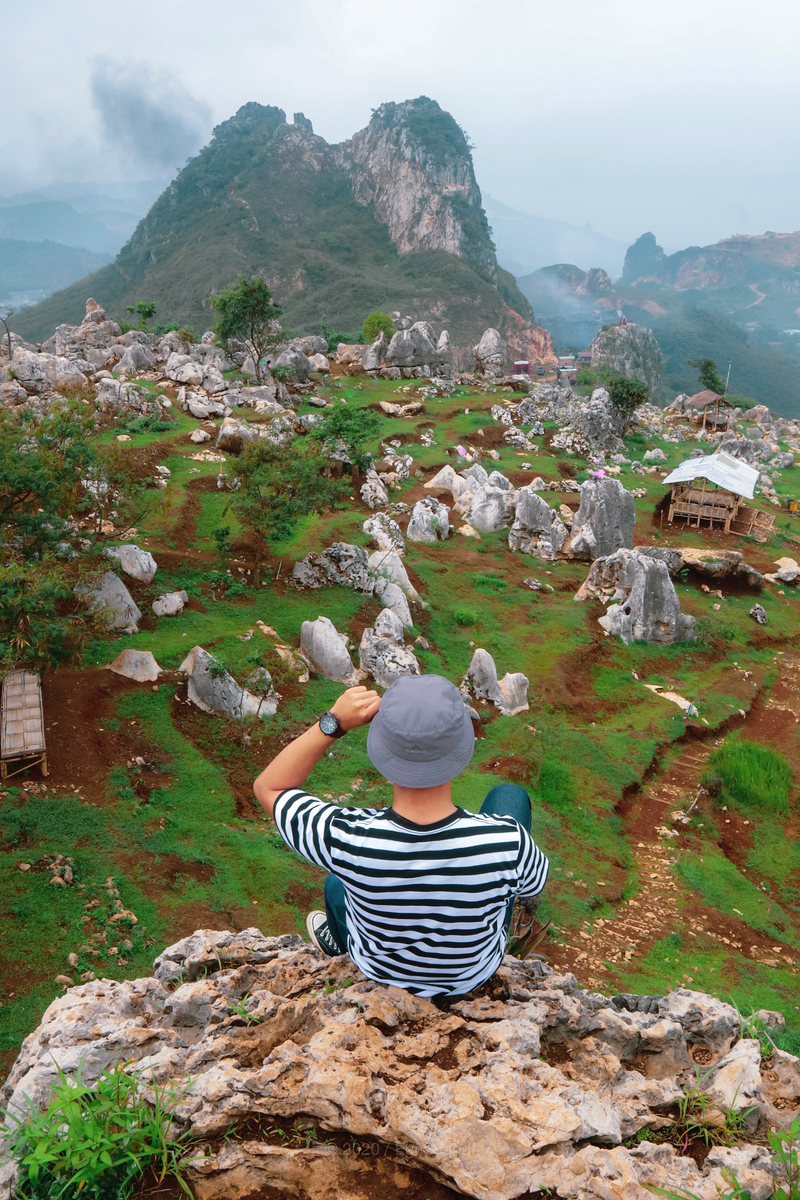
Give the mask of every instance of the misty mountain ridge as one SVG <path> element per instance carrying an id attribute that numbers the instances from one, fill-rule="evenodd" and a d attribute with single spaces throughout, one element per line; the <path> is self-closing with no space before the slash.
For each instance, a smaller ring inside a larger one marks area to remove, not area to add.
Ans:
<path id="1" fill-rule="evenodd" d="M 180 171 L 152 207 L 112 264 L 15 317 L 14 327 L 26 337 L 47 337 L 60 322 L 79 323 L 89 294 L 115 315 L 137 300 L 156 300 L 159 319 L 205 329 L 212 320 L 206 297 L 234 282 L 237 274 L 263 274 L 285 312 L 285 325 L 295 331 L 318 332 L 324 318 L 331 328 L 357 330 L 373 308 L 400 309 L 448 328 L 455 343 L 472 344 L 486 326 L 496 326 L 524 352 L 524 338 L 532 336 L 531 309 L 510 275 L 498 266 L 467 139 L 452 117 L 426 96 L 399 104 L 384 104 L 374 111 L 367 127 L 342 144 L 329 145 L 299 112 L 290 124 L 282 109 L 249 102 L 216 128 L 210 142 Z"/>
<path id="2" fill-rule="evenodd" d="M 618 277 L 622 272 L 627 243 L 594 231 L 588 225 L 582 228 L 559 220 L 520 212 L 485 194 L 484 205 L 495 243 L 498 261 L 507 270 L 518 277 L 555 263 L 573 263 L 586 270 L 594 266 L 602 267 L 611 277 Z"/>

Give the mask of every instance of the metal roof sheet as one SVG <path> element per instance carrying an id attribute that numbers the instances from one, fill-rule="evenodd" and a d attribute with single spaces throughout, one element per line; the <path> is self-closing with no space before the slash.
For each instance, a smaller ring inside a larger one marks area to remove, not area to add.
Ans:
<path id="1" fill-rule="evenodd" d="M 727 490 L 751 499 L 754 495 L 754 488 L 760 473 L 757 469 L 724 452 L 685 460 L 666 477 L 664 484 L 671 484 L 690 481 L 697 478 L 703 478 Z"/>

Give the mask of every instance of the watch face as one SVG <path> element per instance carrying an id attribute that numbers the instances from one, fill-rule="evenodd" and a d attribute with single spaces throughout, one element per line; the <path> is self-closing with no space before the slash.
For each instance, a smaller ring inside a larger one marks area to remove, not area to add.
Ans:
<path id="1" fill-rule="evenodd" d="M 340 728 L 338 720 L 332 713 L 328 712 L 320 716 L 319 723 L 321 731 L 328 736 L 334 736 Z"/>

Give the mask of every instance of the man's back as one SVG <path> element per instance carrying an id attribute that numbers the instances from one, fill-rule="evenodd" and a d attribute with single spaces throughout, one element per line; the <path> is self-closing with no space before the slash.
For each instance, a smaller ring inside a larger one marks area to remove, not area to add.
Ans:
<path id="1" fill-rule="evenodd" d="M 472 814 L 460 809 L 443 819 L 427 826 L 413 823 L 392 810 L 342 809 L 297 788 L 283 791 L 275 801 L 274 818 L 284 840 L 306 858 L 339 877 L 345 887 L 350 954 L 355 964 L 370 978 L 404 988 L 419 995 L 463 994 L 484 981 L 499 966 L 505 947 L 504 917 L 511 896 L 536 896 L 544 886 L 549 863 L 528 834 L 512 817 Z"/>

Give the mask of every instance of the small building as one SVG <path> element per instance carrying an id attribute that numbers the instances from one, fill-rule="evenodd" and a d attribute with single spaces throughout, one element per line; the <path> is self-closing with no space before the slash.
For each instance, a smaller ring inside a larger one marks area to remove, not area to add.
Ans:
<path id="1" fill-rule="evenodd" d="M 733 423 L 733 411 L 734 405 L 726 398 L 710 390 L 706 389 L 690 397 L 685 404 L 685 410 L 695 424 L 702 425 L 702 428 L 711 428 L 717 430 L 730 428 Z"/>
<path id="2" fill-rule="evenodd" d="M 530 362 L 527 360 L 515 360 L 513 364 L 513 371 L 514 375 L 530 375 Z"/>
<path id="3" fill-rule="evenodd" d="M 667 521 L 680 520 L 690 527 L 699 528 L 706 522 L 709 528 L 721 526 L 726 532 L 765 537 L 774 525 L 774 516 L 746 505 L 744 499 L 752 499 L 760 471 L 724 452 L 686 460 L 671 472 L 664 481 L 671 489 Z"/>
<path id="4" fill-rule="evenodd" d="M 44 776 L 48 775 L 40 675 L 35 672 L 18 670 L 10 672 L 3 681 L 0 709 L 0 779 L 5 780 L 11 775 L 16 775 L 32 766 L 39 765 Z M 11 764 L 17 764 L 14 770 L 8 771 Z"/>
<path id="5" fill-rule="evenodd" d="M 577 358 L 578 366 L 586 365 L 590 367 L 592 359 L 592 353 L 591 349 L 578 352 Z"/>

